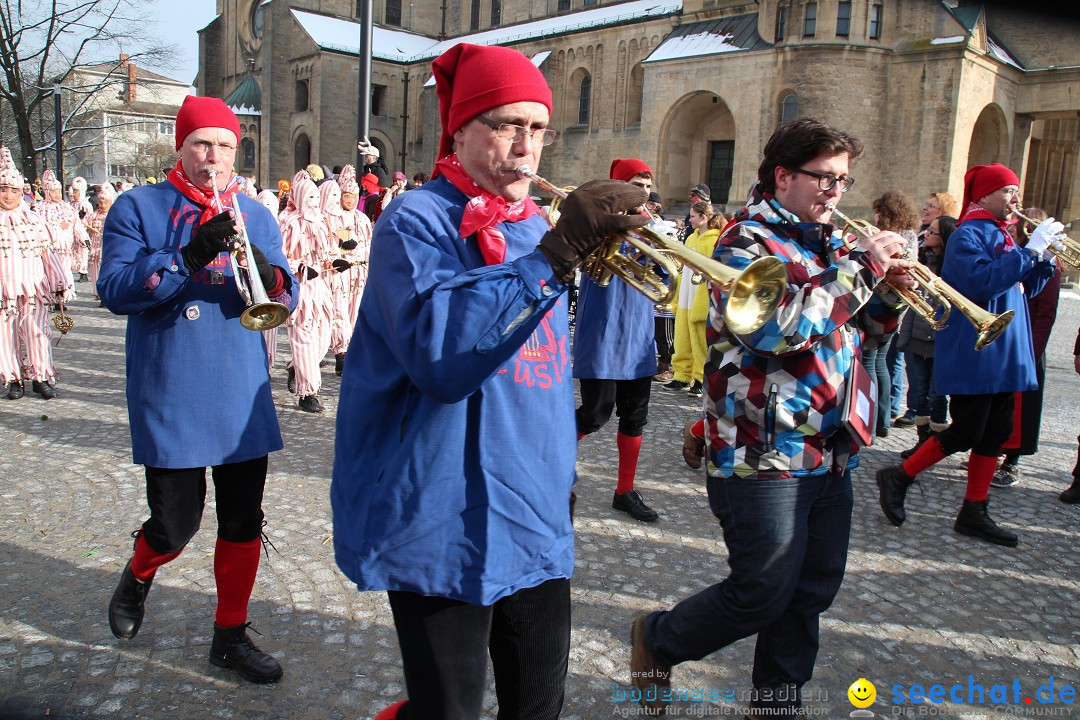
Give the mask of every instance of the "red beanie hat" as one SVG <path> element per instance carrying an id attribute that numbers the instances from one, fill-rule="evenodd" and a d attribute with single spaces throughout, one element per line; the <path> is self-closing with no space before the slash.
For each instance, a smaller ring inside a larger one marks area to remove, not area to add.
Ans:
<path id="1" fill-rule="evenodd" d="M 1019 179 L 1013 171 L 1001 164 L 995 163 L 988 165 L 975 165 L 965 174 L 963 203 L 961 209 L 962 215 L 972 203 L 976 203 L 982 198 L 1008 185 L 1019 185 Z"/>
<path id="2" fill-rule="evenodd" d="M 620 158 L 614 160 L 610 167 L 610 179 L 628 181 L 639 175 L 645 174 L 652 175 L 651 169 L 644 161 L 634 158 Z"/>
<path id="3" fill-rule="evenodd" d="M 185 97 L 176 118 L 175 150 L 179 150 L 187 136 L 195 130 L 208 127 L 215 127 L 222 128 L 232 131 L 239 142 L 240 136 L 240 129 L 237 117 L 221 99 L 213 97 L 203 97 L 190 95 Z"/>
<path id="4" fill-rule="evenodd" d="M 539 69 L 521 52 L 509 48 L 461 43 L 452 47 L 433 61 L 442 130 L 436 160 L 450 155 L 454 133 L 472 119 L 490 109 L 507 104 L 530 101 L 542 104 L 551 112 L 552 96 L 551 90 Z"/>
<path id="5" fill-rule="evenodd" d="M 369 194 L 374 194 L 379 191 L 380 187 L 377 174 L 372 173 L 366 173 L 361 179 L 361 184 Z"/>

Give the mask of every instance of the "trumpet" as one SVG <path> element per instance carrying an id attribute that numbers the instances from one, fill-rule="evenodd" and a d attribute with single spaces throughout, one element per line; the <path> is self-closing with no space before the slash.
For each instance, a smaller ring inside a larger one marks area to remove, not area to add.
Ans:
<path id="1" fill-rule="evenodd" d="M 670 277 L 674 277 L 682 266 L 689 266 L 729 295 L 723 311 L 726 325 L 736 334 L 746 334 L 757 330 L 772 318 L 787 290 L 787 274 L 782 261 L 773 257 L 758 258 L 740 272 L 711 259 L 648 227 L 638 229 L 611 234 L 585 261 L 581 270 L 601 287 L 608 286 L 612 277 L 617 277 L 648 297 L 655 305 L 667 305 L 674 298 L 675 288 L 666 284 L 654 267 L 659 266 Z M 555 196 L 548 213 L 548 221 L 554 227 L 558 221 L 560 205 L 574 188 L 562 188 L 535 174 L 528 165 L 522 165 L 516 169 L 518 176 L 529 179 Z M 625 241 L 632 248 L 628 254 L 620 249 Z"/>
<path id="2" fill-rule="evenodd" d="M 234 241 L 230 256 L 230 261 L 237 288 L 247 307 L 240 317 L 241 326 L 254 331 L 262 331 L 278 327 L 288 318 L 289 309 L 286 305 L 269 300 L 257 269 L 252 270 L 255 261 L 242 212 L 234 205 L 230 208 L 225 207 L 219 193 L 216 182 L 217 172 L 212 169 L 209 173 L 215 201 L 220 212 L 231 211 L 238 231 L 238 240 Z M 241 266 L 237 261 L 237 253 L 243 250 L 248 266 Z"/>
<path id="3" fill-rule="evenodd" d="M 1011 322 L 1014 314 L 1012 310 L 996 315 L 980 307 L 946 283 L 922 263 L 915 261 L 913 267 L 907 271 L 923 290 L 925 296 L 916 289 L 903 288 L 889 283 L 897 295 L 937 331 L 943 328 L 953 308 L 957 308 L 974 327 L 977 334 L 975 350 L 981 350 L 999 337 Z M 848 229 L 864 238 L 869 237 L 878 230 L 866 221 L 853 220 L 837 209 L 834 202 L 824 206 L 844 223 L 841 233 L 848 248 L 853 249 L 856 244 L 849 243 L 846 237 Z M 903 257 L 908 260 L 906 250 Z"/>
<path id="4" fill-rule="evenodd" d="M 1075 269 L 1080 269 L 1080 242 L 1063 233 L 1055 237 L 1055 242 L 1050 243 L 1047 248 L 1061 262 Z M 1010 212 L 1020 220 L 1031 225 L 1032 229 L 1040 224 L 1040 221 L 1028 217 L 1020 212 L 1019 206 L 1011 206 Z"/>

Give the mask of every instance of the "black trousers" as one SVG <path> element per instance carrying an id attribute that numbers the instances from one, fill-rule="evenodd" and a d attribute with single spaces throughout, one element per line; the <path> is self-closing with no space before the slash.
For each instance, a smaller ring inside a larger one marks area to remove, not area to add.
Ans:
<path id="1" fill-rule="evenodd" d="M 147 467 L 145 471 L 150 518 L 143 524 L 144 537 L 151 548 L 160 555 L 180 551 L 199 529 L 205 503 L 206 486 L 205 467 L 180 469 Z M 269 457 L 263 456 L 243 462 L 213 466 L 212 471 L 215 490 L 219 538 L 232 542 L 248 542 L 259 537 L 263 523 L 262 500 Z"/>
<path id="2" fill-rule="evenodd" d="M 647 423 L 648 407 L 653 379 L 649 376 L 632 380 L 583 379 L 579 381 L 581 404 L 576 413 L 576 424 L 578 433 L 582 435 L 591 434 L 605 425 L 614 410 L 619 418 L 619 432 L 632 437 L 641 436 Z"/>
<path id="3" fill-rule="evenodd" d="M 674 325 L 675 321 L 673 317 L 668 317 L 656 316 L 654 319 L 654 340 L 657 348 L 658 362 L 670 365 L 674 349 Z"/>
<path id="4" fill-rule="evenodd" d="M 943 450 L 947 454 L 971 450 L 977 454 L 994 458 L 1000 454 L 1002 446 L 1010 437 L 1012 429 L 1014 392 L 980 395 L 950 395 L 950 413 L 953 423 L 937 436 Z"/>
<path id="5" fill-rule="evenodd" d="M 485 607 L 454 600 L 399 591 L 388 592 L 402 655 L 409 702 L 398 716 L 399 720 L 478 720 L 482 714 L 488 654 L 492 662 L 499 708 L 497 720 L 555 720 L 559 716 L 564 700 L 570 638 L 570 580 L 556 579 L 517 592 Z"/>

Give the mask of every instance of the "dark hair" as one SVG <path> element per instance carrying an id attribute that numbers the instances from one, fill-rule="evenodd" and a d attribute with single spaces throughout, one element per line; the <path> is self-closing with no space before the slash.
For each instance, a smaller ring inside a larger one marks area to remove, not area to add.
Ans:
<path id="1" fill-rule="evenodd" d="M 935 219 L 939 224 L 939 236 L 941 240 L 940 257 L 941 266 L 938 269 L 938 274 L 942 273 L 948 239 L 955 230 L 957 221 L 954 217 L 947 215 L 942 215 Z"/>
<path id="2" fill-rule="evenodd" d="M 761 191 L 775 193 L 775 167 L 797 169 L 807 162 L 823 154 L 836 155 L 847 152 L 851 161 L 857 159 L 863 151 L 863 144 L 855 138 L 812 118 L 801 118 L 779 125 L 765 146 L 763 158 L 758 170 L 758 183 Z"/>
<path id="3" fill-rule="evenodd" d="M 910 199 L 902 192 L 896 189 L 890 189 L 873 201 L 872 208 L 878 215 L 877 223 L 881 230 L 897 232 L 916 228 L 918 224 L 918 216 Z"/>
<path id="4" fill-rule="evenodd" d="M 422 172 L 417 172 L 412 179 L 415 182 L 424 183 L 428 181 L 428 177 L 426 173 Z"/>

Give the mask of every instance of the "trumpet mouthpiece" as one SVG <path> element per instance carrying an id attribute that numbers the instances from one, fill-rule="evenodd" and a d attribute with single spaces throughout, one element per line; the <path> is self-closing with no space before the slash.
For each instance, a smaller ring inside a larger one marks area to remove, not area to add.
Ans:
<path id="1" fill-rule="evenodd" d="M 833 202 L 828 202 L 830 203 L 826 203 L 824 207 L 827 211 L 832 212 L 836 210 L 836 204 Z"/>
<path id="2" fill-rule="evenodd" d="M 527 178 L 531 179 L 533 176 L 533 172 L 530 166 L 524 164 L 519 166 L 515 169 L 515 173 L 519 176 L 523 178 Z"/>

